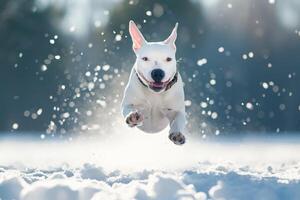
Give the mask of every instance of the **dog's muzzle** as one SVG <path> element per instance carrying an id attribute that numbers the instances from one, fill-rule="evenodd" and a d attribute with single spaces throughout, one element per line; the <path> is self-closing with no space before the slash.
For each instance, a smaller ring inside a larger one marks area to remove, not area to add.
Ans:
<path id="1" fill-rule="evenodd" d="M 142 84 L 143 86 L 147 87 L 156 92 L 159 92 L 163 90 L 166 91 L 172 87 L 177 81 L 178 77 L 178 73 L 177 71 L 171 80 L 171 78 L 168 80 L 164 82 L 151 82 L 146 79 L 142 74 L 140 75 L 137 71 L 136 74 L 139 80 Z"/>

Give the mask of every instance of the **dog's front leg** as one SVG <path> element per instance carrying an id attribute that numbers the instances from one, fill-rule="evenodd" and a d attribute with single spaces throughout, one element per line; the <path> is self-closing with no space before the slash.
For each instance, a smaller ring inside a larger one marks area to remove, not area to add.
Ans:
<path id="1" fill-rule="evenodd" d="M 175 144 L 180 145 L 184 144 L 185 142 L 185 137 L 183 134 L 185 127 L 185 123 L 186 121 L 184 112 L 179 111 L 174 114 L 173 117 L 169 117 L 170 122 L 170 126 L 169 139 L 175 143 Z"/>
<path id="2" fill-rule="evenodd" d="M 143 120 L 143 116 L 142 114 L 137 107 L 132 104 L 127 104 L 129 105 L 124 105 L 123 108 L 122 112 L 125 119 L 126 124 L 128 124 L 128 126 L 133 127 L 142 125 Z"/>

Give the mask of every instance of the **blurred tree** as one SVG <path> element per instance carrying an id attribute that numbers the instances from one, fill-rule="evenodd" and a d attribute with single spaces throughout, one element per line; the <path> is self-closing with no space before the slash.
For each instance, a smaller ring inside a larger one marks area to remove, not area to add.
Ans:
<path id="1" fill-rule="evenodd" d="M 49 96 L 55 94 L 59 83 L 65 81 L 63 62 L 55 62 L 54 55 L 59 54 L 61 49 L 66 48 L 65 40 L 57 40 L 54 48 L 49 44 L 49 40 L 53 37 L 57 30 L 55 26 L 48 21 L 53 10 L 50 8 L 41 13 L 37 11 L 33 0 L 23 1 L 18 1 L 2 0 L 0 10 L 0 36 L 3 40 L 0 50 L 0 58 L 1 62 L 0 75 L 1 84 L 0 85 L 0 130 L 8 131 L 11 130 L 11 125 L 15 122 L 19 124 L 19 128 L 24 131 L 41 131 L 45 130 L 52 116 L 53 103 L 49 101 Z M 43 108 L 42 115 L 38 116 L 35 114 L 39 108 Z M 24 116 L 25 111 L 31 112 L 29 117 Z M 47 67 L 42 69 L 43 64 Z M 42 71 L 47 69 L 47 72 Z"/>

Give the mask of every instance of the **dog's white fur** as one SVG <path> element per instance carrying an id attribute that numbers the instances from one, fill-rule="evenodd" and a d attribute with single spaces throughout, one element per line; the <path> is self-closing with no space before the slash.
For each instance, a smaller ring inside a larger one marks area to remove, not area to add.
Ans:
<path id="1" fill-rule="evenodd" d="M 122 114 L 130 127 L 136 126 L 145 132 L 152 133 L 158 132 L 165 128 L 169 123 L 170 129 L 169 133 L 184 140 L 183 142 L 173 141 L 177 139 L 170 139 L 176 144 L 183 144 L 185 140 L 183 133 L 185 132 L 185 110 L 184 97 L 183 82 L 178 72 L 178 80 L 170 89 L 157 92 L 143 85 L 138 78 L 136 72 L 138 74 L 141 80 L 147 85 L 152 82 L 151 71 L 156 68 L 162 69 L 165 73 L 162 83 L 172 80 L 177 70 L 176 63 L 176 59 L 175 55 L 176 51 L 175 41 L 177 36 L 177 28 L 178 24 L 176 24 L 170 36 L 165 41 L 159 42 L 147 42 L 133 21 L 129 21 L 129 30 L 133 43 L 133 49 L 136 55 L 136 61 L 131 71 L 130 77 L 123 96 L 122 105 Z M 171 62 L 166 60 L 167 57 L 171 58 Z M 144 56 L 148 58 L 147 61 L 143 60 Z"/>

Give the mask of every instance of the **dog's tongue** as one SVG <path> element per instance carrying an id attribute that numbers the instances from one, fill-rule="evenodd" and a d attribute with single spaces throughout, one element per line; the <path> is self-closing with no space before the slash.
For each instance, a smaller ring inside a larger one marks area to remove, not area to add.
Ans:
<path id="1" fill-rule="evenodd" d="M 155 87 L 163 87 L 164 85 L 164 83 L 158 83 L 154 82 L 151 84 Z"/>

